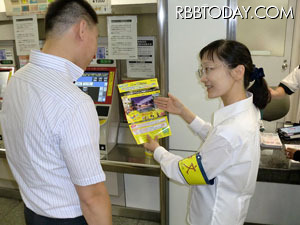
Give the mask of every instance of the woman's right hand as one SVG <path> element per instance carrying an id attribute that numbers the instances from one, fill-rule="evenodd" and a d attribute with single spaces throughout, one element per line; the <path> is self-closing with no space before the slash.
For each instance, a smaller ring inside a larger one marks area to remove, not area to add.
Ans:
<path id="1" fill-rule="evenodd" d="M 183 111 L 185 107 L 180 101 L 179 99 L 178 99 L 174 96 L 169 93 L 168 94 L 169 98 L 165 97 L 157 97 L 154 99 L 154 103 L 155 103 L 157 107 L 170 113 L 178 115 L 182 115 Z"/>

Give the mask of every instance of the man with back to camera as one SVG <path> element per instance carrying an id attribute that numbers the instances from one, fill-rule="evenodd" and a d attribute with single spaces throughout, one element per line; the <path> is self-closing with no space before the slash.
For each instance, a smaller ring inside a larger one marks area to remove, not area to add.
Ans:
<path id="1" fill-rule="evenodd" d="M 274 90 L 271 88 L 269 88 L 272 98 L 280 98 L 286 95 L 290 95 L 297 91 L 300 87 L 300 65 L 297 67 L 281 81 L 277 88 Z M 286 154 L 287 158 L 292 159 L 298 161 L 300 161 L 300 150 L 297 150 L 293 148 L 287 148 L 286 150 Z M 300 111 L 300 106 L 299 104 L 299 110 L 297 111 Z"/>
<path id="2" fill-rule="evenodd" d="M 49 5 L 45 20 L 46 40 L 42 51 L 31 51 L 29 63 L 18 71 L 10 79 L 4 98 L 1 120 L 8 162 L 19 187 L 25 206 L 24 210 L 26 223 L 30 225 L 81 225 L 85 224 L 94 225 L 111 225 L 112 223 L 110 199 L 104 183 L 105 175 L 100 164 L 99 137 L 99 123 L 93 100 L 72 83 L 81 76 L 96 52 L 98 36 L 97 15 L 90 5 L 85 0 L 57 0 Z"/>

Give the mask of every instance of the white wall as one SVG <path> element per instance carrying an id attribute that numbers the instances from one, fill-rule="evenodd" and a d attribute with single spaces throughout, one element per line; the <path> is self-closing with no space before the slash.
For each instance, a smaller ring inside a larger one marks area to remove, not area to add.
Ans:
<path id="1" fill-rule="evenodd" d="M 188 225 L 187 221 L 188 201 L 190 193 L 190 187 L 187 185 L 183 185 L 178 183 L 171 180 L 169 180 L 169 224 L 172 225 Z M 183 151 L 170 151 L 171 153 L 182 156 L 183 157 L 188 157 L 188 156 L 193 154 L 193 152 Z"/>
<path id="2" fill-rule="evenodd" d="M 160 197 L 159 192 L 160 194 L 159 183 L 159 178 L 157 177 L 128 174 L 124 174 L 125 187 L 126 199 L 126 207 L 128 207 L 158 211 L 160 210 Z"/>
<path id="3" fill-rule="evenodd" d="M 300 191 L 299 185 L 282 184 L 278 183 L 257 182 L 256 190 L 251 200 L 246 221 L 247 222 L 263 224 L 290 225 L 299 225 Z"/>
<path id="4" fill-rule="evenodd" d="M 4 0 L 1 0 L 0 3 L 0 12 L 5 12 L 6 11 L 5 8 Z"/>
<path id="5" fill-rule="evenodd" d="M 190 0 L 174 0 L 168 1 L 169 7 L 168 13 L 169 39 L 169 91 L 183 101 L 186 106 L 205 120 L 210 121 L 212 114 L 219 106 L 220 102 L 218 99 L 210 100 L 207 99 L 207 94 L 196 73 L 199 67 L 199 53 L 202 48 L 209 43 L 217 39 L 226 38 L 226 21 L 221 19 L 194 19 L 186 20 L 176 19 L 176 6 L 198 6 L 207 5 L 208 1 L 200 0 L 196 1 Z M 197 150 L 200 144 L 199 138 L 193 135 L 193 134 L 182 120 L 176 116 L 171 115 L 170 120 L 172 135 L 170 138 L 170 149 L 177 150 Z M 216 0 L 211 4 L 215 6 L 221 6 L 226 5 L 227 0 Z"/>
<path id="6" fill-rule="evenodd" d="M 177 20 L 175 16 L 176 14 L 176 6 L 182 6 L 207 5 L 208 1 L 200 0 L 196 1 L 192 0 L 168 0 L 169 58 L 169 91 L 184 102 L 183 103 L 202 118 L 207 121 L 211 121 L 212 113 L 217 110 L 220 104 L 220 100 L 208 100 L 206 92 L 196 73 L 199 67 L 199 53 L 202 48 L 209 43 L 217 39 L 226 38 L 226 21 L 219 19 L 214 20 L 210 19 L 203 19 Z M 170 115 L 170 123 L 172 134 L 170 138 L 170 152 L 185 157 L 190 155 L 199 148 L 201 143 L 199 138 L 192 133 L 187 127 L 185 122 L 178 117 Z M 189 187 L 170 181 L 169 184 L 169 219 L 171 225 L 187 225 L 186 218 L 188 205 L 189 191 Z M 227 0 L 216 0 L 211 4 L 218 6 L 226 5 Z"/>

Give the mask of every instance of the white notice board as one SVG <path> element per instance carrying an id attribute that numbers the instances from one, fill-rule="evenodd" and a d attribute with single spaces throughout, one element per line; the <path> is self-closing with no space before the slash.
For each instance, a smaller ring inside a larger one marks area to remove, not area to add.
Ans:
<path id="1" fill-rule="evenodd" d="M 30 15 L 26 16 L 14 16 L 13 18 L 14 32 L 16 44 L 17 55 L 29 55 L 31 50 L 34 49 L 39 50 L 39 39 L 38 35 L 37 16 L 35 15 Z"/>
<path id="2" fill-rule="evenodd" d="M 111 16 L 107 17 L 108 33 L 108 47 L 109 59 L 137 59 L 137 16 Z"/>
<path id="3" fill-rule="evenodd" d="M 153 37 L 147 37 L 143 36 L 145 37 L 138 37 L 137 43 L 138 47 L 138 59 L 136 60 L 127 60 L 127 77 L 136 78 L 154 78 L 155 76 L 155 38 Z"/>
<path id="4" fill-rule="evenodd" d="M 176 19 L 176 7 L 188 5 L 192 7 L 195 6 L 217 6 L 221 8 L 227 4 L 227 0 L 217 0 L 213 1 L 197 0 L 198 1 L 190 0 L 173 0 L 168 2 L 168 21 L 169 63 L 169 92 L 173 94 L 181 100 L 190 109 L 206 121 L 211 122 L 212 115 L 220 106 L 220 99 L 208 99 L 206 90 L 204 86 L 201 82 L 196 71 L 198 70 L 200 65 L 199 53 L 202 48 L 214 40 L 226 38 L 226 30 L 227 20 L 221 18 L 219 19 L 206 18 L 196 19 Z M 197 151 L 201 143 L 201 139 L 190 130 L 182 119 L 177 116 L 170 115 L 170 123 L 172 135 L 169 139 L 169 143 L 170 149 L 176 150 Z"/>

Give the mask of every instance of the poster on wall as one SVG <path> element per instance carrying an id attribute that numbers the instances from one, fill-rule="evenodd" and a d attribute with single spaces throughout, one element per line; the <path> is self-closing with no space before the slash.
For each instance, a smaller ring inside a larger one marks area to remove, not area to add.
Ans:
<path id="1" fill-rule="evenodd" d="M 127 77 L 136 78 L 154 78 L 155 76 L 155 41 L 154 37 L 138 37 L 137 43 L 138 49 L 138 59 L 136 60 L 127 60 Z"/>
<path id="2" fill-rule="evenodd" d="M 13 22 L 14 32 L 16 44 L 17 55 L 29 55 L 31 50 L 35 49 L 39 50 L 39 39 L 38 35 L 37 16 L 35 15 L 28 15 L 26 16 L 14 16 L 13 18 Z"/>
<path id="3" fill-rule="evenodd" d="M 108 38 L 108 50 L 110 59 L 137 59 L 137 16 L 107 16 Z"/>
<path id="4" fill-rule="evenodd" d="M 111 13 L 111 0 L 88 0 L 88 1 L 94 9 L 95 10 L 97 14 L 107 14 Z"/>
<path id="5" fill-rule="evenodd" d="M 9 16 L 23 15 L 34 14 L 45 14 L 46 11 L 49 3 L 53 2 L 55 0 L 4 0 L 5 5 L 6 9 L 6 15 Z"/>
<path id="6" fill-rule="evenodd" d="M 6 11 L 6 15 L 9 16 L 25 15 L 32 14 L 45 14 L 47 10 L 49 4 L 55 0 L 4 0 Z M 93 7 L 97 14 L 104 14 L 111 13 L 111 0 L 87 0 L 91 5 Z"/>

